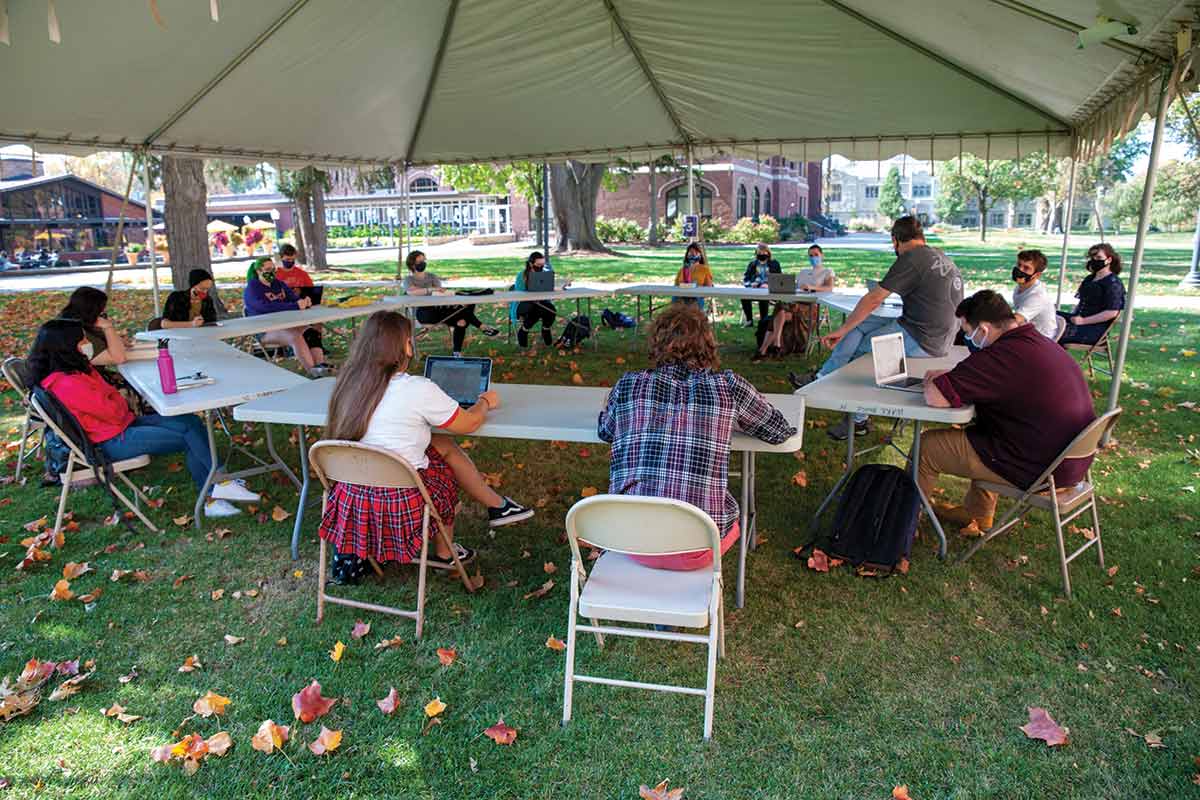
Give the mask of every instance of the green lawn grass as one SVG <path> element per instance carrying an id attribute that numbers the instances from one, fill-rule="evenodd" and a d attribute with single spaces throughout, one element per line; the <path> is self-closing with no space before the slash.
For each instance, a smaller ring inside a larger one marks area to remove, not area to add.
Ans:
<path id="1" fill-rule="evenodd" d="M 431 580 L 425 638 L 415 643 L 412 623 L 335 607 L 315 626 L 316 514 L 310 510 L 298 563 L 288 558 L 291 521 L 222 520 L 234 533 L 216 541 L 170 520 L 191 510 L 192 484 L 163 457 L 135 478 L 167 502 L 152 513 L 165 532 L 133 534 L 101 524 L 111 508 L 99 489 L 80 490 L 68 502 L 80 527 L 48 563 L 17 573 L 23 524 L 53 511 L 58 492 L 38 487 L 36 461 L 26 486 L 0 486 L 0 674 L 15 675 L 29 657 L 96 659 L 97 671 L 80 694 L 0 726 L 0 776 L 11 780 L 11 797 L 627 798 L 667 777 L 690 798 L 886 798 L 903 783 L 915 798 L 1170 798 L 1195 796 L 1200 670 L 1200 513 L 1192 487 L 1200 486 L 1196 412 L 1182 404 L 1197 399 L 1196 316 L 1159 312 L 1138 314 L 1118 445 L 1097 463 L 1108 565 L 1120 568 L 1109 578 L 1088 554 L 1073 566 L 1074 601 L 1062 599 L 1051 527 L 1038 516 L 1016 535 L 996 541 L 964 566 L 937 560 L 928 531 L 919 539 L 908 576 L 879 580 L 809 572 L 790 554 L 841 466 L 842 447 L 824 436 L 831 414 L 812 412 L 802 458 L 760 456 L 758 490 L 763 545 L 750 557 L 747 607 L 729 611 L 728 657 L 719 664 L 714 740 L 701 741 L 702 702 L 693 698 L 578 685 L 572 725 L 560 728 L 563 655 L 543 646 L 548 636 L 566 635 L 568 547 L 561 542 L 563 515 L 585 486 L 606 487 L 607 451 L 601 447 L 553 449 L 542 443 L 476 439 L 470 452 L 484 470 L 502 473 L 502 492 L 543 505 L 532 522 L 489 535 L 481 509 L 465 505 L 457 532 L 478 549 L 486 587 L 473 596 L 441 576 Z M 576 371 L 590 384 L 610 383 L 645 357 L 633 332 L 605 333 L 598 352 L 518 354 L 509 344 L 471 344 L 472 352 L 492 352 L 505 382 L 568 383 Z M 649 641 L 614 641 L 602 652 L 586 638 L 579 646 L 579 668 L 623 679 L 701 684 L 705 655 L 700 647 Z M 339 704 L 317 724 L 295 725 L 284 755 L 251 750 L 250 739 L 265 718 L 292 725 L 290 697 L 315 677 Z M 148 755 L 176 732 L 231 732 L 235 748 L 188 777 Z M 64 296 L 50 293 L 0 299 L 0 342 L 9 353 L 23 350 L 37 321 L 53 315 Z M 766 391 L 783 391 L 785 370 L 804 364 L 750 363 L 751 332 L 725 324 L 720 335 L 722 361 Z M 77 593 L 105 586 L 93 610 L 47 597 L 65 562 L 87 560 L 96 570 L 72 582 Z M 1070 731 L 1070 744 L 1052 750 L 1020 733 L 1029 706 L 1044 706 Z M 644 280 L 667 275 L 676 256 L 665 252 L 635 262 L 588 260 L 615 279 Z M 353 590 L 353 596 L 388 602 L 411 601 L 416 578 L 407 568 Z M 126 327 L 148 317 L 148 293 L 128 291 L 115 298 L 111 316 Z M 209 689 L 233 699 L 224 717 L 188 720 L 192 702 Z M 340 750 L 320 759 L 305 749 L 322 724 L 345 731 Z M 263 477 L 250 484 L 289 511 L 296 501 L 292 488 Z M 499 747 L 481 733 L 501 717 L 520 731 L 512 747 Z M 440 723 L 423 733 L 423 705 L 437 695 L 448 705 Z M 116 701 L 143 719 L 127 727 L 99 713 Z M 149 570 L 147 583 L 109 583 L 114 568 Z M 374 706 L 393 686 L 401 696 L 400 711 L 386 718 Z M 556 564 L 555 586 L 543 599 L 521 599 L 547 580 L 546 563 Z M 19 421 L 13 392 L 1 394 L 9 438 Z M 1124 729 L 1161 734 L 1167 747 L 1154 750 Z M 356 617 L 373 624 L 362 642 L 349 638 Z M 176 670 L 188 655 L 197 655 L 205 668 L 186 674 Z M 404 645 L 377 653 L 372 644 L 398 633 Z M 459 660 L 442 668 L 436 648 L 456 647 Z M 338 665 L 327 654 L 339 639 L 350 646 Z M 422 347 L 434 353 L 447 343 L 436 331 Z M 16 451 L 8 449 L 1 469 L 11 475 Z M 247 637 L 239 646 L 226 645 L 224 634 Z M 946 480 L 947 495 L 956 496 L 963 484 Z M 730 275 L 741 255 L 718 268 Z M 791 483 L 802 468 L 808 487 Z M 118 683 L 136 665 L 137 680 Z M 966 543 L 951 541 L 952 558 Z"/>

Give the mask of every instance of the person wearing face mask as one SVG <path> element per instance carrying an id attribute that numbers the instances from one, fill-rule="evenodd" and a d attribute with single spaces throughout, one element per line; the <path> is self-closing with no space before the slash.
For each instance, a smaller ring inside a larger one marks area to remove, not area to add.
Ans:
<path id="1" fill-rule="evenodd" d="M 674 286 L 690 286 L 701 287 L 714 285 L 712 272 L 708 264 L 705 252 L 700 243 L 692 242 L 687 247 L 682 265 L 675 278 Z M 698 305 L 703 311 L 705 306 L 704 298 L 691 298 L 675 297 L 672 302 L 681 302 Z"/>
<path id="2" fill-rule="evenodd" d="M 262 257 L 255 260 L 247 272 L 247 282 L 243 297 L 246 316 L 253 316 L 290 310 L 302 310 L 311 307 L 312 301 L 308 298 L 297 297 L 291 289 L 277 277 L 275 264 L 270 257 Z M 267 332 L 260 335 L 263 345 L 291 347 L 300 363 L 312 377 L 325 377 L 333 372 L 333 367 L 326 362 L 319 331 L 309 326 Z"/>
<path id="3" fill-rule="evenodd" d="M 553 345 L 552 327 L 556 319 L 556 308 L 553 301 L 522 301 L 518 303 L 510 303 L 509 309 L 511 322 L 517 327 L 517 337 L 519 346 L 524 349 L 529 347 L 529 332 L 540 323 L 542 340 L 545 346 L 549 347 Z M 539 272 L 552 269 L 541 252 L 535 251 L 527 258 L 522 272 L 518 273 L 514 282 L 514 291 L 528 291 L 529 277 L 532 272 Z"/>
<path id="4" fill-rule="evenodd" d="M 807 348 L 808 338 L 816 328 L 819 320 L 820 308 L 814 303 L 777 303 L 772 315 L 760 321 L 756 335 L 758 348 L 752 360 L 759 361 L 771 355 L 785 355 L 804 352 Z M 811 279 L 797 286 L 800 292 L 831 292 L 834 286 L 836 277 L 833 271 L 823 265 L 823 249 L 815 243 L 808 250 Z M 790 379 L 795 377 L 793 373 L 789 373 Z"/>
<path id="5" fill-rule="evenodd" d="M 162 455 L 182 452 L 190 475 L 197 489 L 202 488 L 212 465 L 206 430 L 199 417 L 193 415 L 163 416 L 156 414 L 134 415 L 122 395 L 97 372 L 87 358 L 87 339 L 79 321 L 58 319 L 47 322 L 40 328 L 29 358 L 30 371 L 36 382 L 52 394 L 78 421 L 82 430 L 110 461 L 118 461 L 142 455 Z M 254 502 L 260 497 L 239 482 L 231 481 L 215 486 L 204 510 L 208 517 L 222 517 L 240 513 L 228 500 Z"/>
<path id="6" fill-rule="evenodd" d="M 873 336 L 902 332 L 907 357 L 939 357 L 948 354 L 956 333 L 954 310 L 963 297 L 963 282 L 957 266 L 944 252 L 927 245 L 920 221 L 914 215 L 897 219 L 890 230 L 896 259 L 879 283 L 864 295 L 840 327 L 823 337 L 822 343 L 833 352 L 818 371 L 805 379 L 797 378 L 791 381 L 796 388 L 823 377 L 870 351 Z M 845 420 L 829 427 L 826 433 L 835 440 L 843 440 L 850 435 L 864 435 L 870 430 L 866 414 L 855 414 L 853 432 Z M 900 319 L 889 319 L 872 315 L 894 291 L 902 298 L 902 313 Z"/>
<path id="7" fill-rule="evenodd" d="M 764 243 L 759 243 L 756 247 L 755 257 L 748 263 L 743 276 L 743 286 L 747 288 L 762 288 L 767 286 L 769 273 L 780 274 L 782 270 L 779 262 L 773 258 L 769 247 Z M 744 316 L 743 327 L 753 327 L 753 302 L 748 299 L 742 299 L 741 304 Z M 759 315 L 760 324 L 768 315 L 769 301 L 758 301 Z"/>
<path id="8" fill-rule="evenodd" d="M 187 290 L 177 290 L 170 293 L 163 306 L 163 315 L 158 322 L 158 327 L 164 329 L 200 327 L 206 324 L 214 324 L 221 318 L 217 305 L 214 280 L 209 272 L 201 269 L 190 270 Z"/>
<path id="9" fill-rule="evenodd" d="M 292 244 L 283 244 L 279 250 L 280 263 L 276 272 L 276 277 L 297 293 L 301 287 L 311 287 L 315 284 L 308 272 L 297 264 L 297 250 Z"/>
<path id="10" fill-rule="evenodd" d="M 1059 312 L 1068 324 L 1059 340 L 1060 344 L 1094 344 L 1105 334 L 1112 322 L 1125 307 L 1126 295 L 1125 288 L 1118 276 L 1122 268 L 1121 258 L 1112 246 L 1105 242 L 1089 247 L 1086 266 L 1090 274 L 1082 281 L 1076 294 L 1077 304 L 1070 314 Z"/>
<path id="11" fill-rule="evenodd" d="M 1057 317 L 1053 302 L 1049 296 L 1041 277 L 1047 266 L 1047 259 L 1040 250 L 1022 250 L 1017 255 L 1017 262 L 1011 273 L 1016 286 L 1013 292 L 1013 309 L 1019 319 L 1031 323 L 1039 333 L 1051 339 L 1057 336 Z"/>
<path id="12" fill-rule="evenodd" d="M 453 354 L 461 357 L 468 327 L 478 328 L 484 336 L 493 337 L 499 334 L 499 330 L 491 326 L 484 325 L 477 315 L 474 307 L 466 305 L 454 306 L 423 306 L 416 308 L 415 313 L 418 321 L 425 325 L 443 324 L 451 328 Z M 402 283 L 402 288 L 406 295 L 425 296 L 444 287 L 441 278 L 428 270 L 426 256 L 422 251 L 412 250 L 406 258 L 406 265 L 409 271 Z"/>
<path id="13" fill-rule="evenodd" d="M 949 371 L 931 371 L 925 375 L 924 398 L 930 406 L 942 408 L 975 404 L 976 417 L 971 427 L 928 430 L 922 433 L 917 481 L 928 498 L 940 474 L 962 476 L 973 481 L 961 506 L 942 507 L 937 513 L 949 521 L 986 530 L 992 526 L 997 496 L 980 488 L 978 481 L 1005 482 L 1023 489 L 1029 487 L 1063 450 L 1095 417 L 1093 402 L 1081 369 L 1068 353 L 1015 314 L 1001 295 L 985 289 L 960 302 L 955 312 L 964 335 L 978 349 Z M 1066 460 L 1054 472 L 1057 487 L 1072 487 L 1085 477 L 1091 459 Z"/>
<path id="14" fill-rule="evenodd" d="M 459 489 L 488 508 L 489 526 L 494 529 L 531 518 L 535 511 L 495 492 L 451 435 L 432 433 L 435 428 L 459 435 L 470 434 L 482 426 L 501 401 L 495 389 L 482 394 L 475 404 L 465 410 L 431 380 L 406 372 L 415 355 L 412 322 L 397 311 L 377 311 L 368 318 L 354 342 L 330 400 L 326 431 L 327 438 L 355 441 L 393 451 L 420 472 L 433 505 L 449 530 L 450 545 L 439 536 L 432 537 L 428 565 L 437 569 L 453 570 L 455 555 L 461 564 L 471 562 L 476 552 L 452 540 Z M 318 533 L 335 549 L 330 578 L 338 583 L 355 583 L 366 571 L 366 558 L 410 563 L 421 558 L 423 498 L 418 490 L 337 483 L 330 491 Z"/>

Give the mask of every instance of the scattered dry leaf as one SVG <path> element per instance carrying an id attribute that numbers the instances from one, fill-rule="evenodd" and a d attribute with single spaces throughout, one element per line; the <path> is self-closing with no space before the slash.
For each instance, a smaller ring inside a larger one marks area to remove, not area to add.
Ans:
<path id="1" fill-rule="evenodd" d="M 242 643 L 246 638 L 230 634 L 226 634 L 223 638 L 227 644 L 233 646 Z"/>
<path id="2" fill-rule="evenodd" d="M 438 658 L 442 666 L 449 666 L 453 664 L 457 657 L 456 649 L 452 648 L 438 648 L 436 651 Z"/>
<path id="3" fill-rule="evenodd" d="M 555 585 L 553 580 L 548 580 L 539 588 L 524 595 L 522 599 L 527 600 L 533 598 L 540 598 L 546 595 Z"/>
<path id="4" fill-rule="evenodd" d="M 321 686 L 315 679 L 311 684 L 293 696 L 292 703 L 295 716 L 304 723 L 309 723 L 327 713 L 337 701 L 332 698 L 326 698 L 321 695 Z"/>
<path id="5" fill-rule="evenodd" d="M 202 665 L 197 656 L 193 655 L 185 658 L 184 662 L 178 669 L 179 672 L 185 673 L 193 671 L 197 669 L 201 669 Z"/>
<path id="6" fill-rule="evenodd" d="M 545 646 L 550 649 L 557 651 L 563 651 L 566 647 L 566 643 L 551 635 L 546 641 Z"/>
<path id="7" fill-rule="evenodd" d="M 641 785 L 639 789 L 639 797 L 642 800 L 681 800 L 683 796 L 684 788 L 682 787 L 676 789 L 668 790 L 667 788 L 669 781 L 665 779 L 653 788 L 650 788 L 645 785 Z"/>
<path id="8" fill-rule="evenodd" d="M 1045 709 L 1038 707 L 1031 707 L 1028 709 L 1029 715 L 1029 722 L 1020 728 L 1030 739 L 1042 739 L 1048 746 L 1060 746 L 1068 743 L 1069 729 L 1058 725 Z"/>
<path id="9" fill-rule="evenodd" d="M 282 522 L 292 515 L 280 506 L 279 505 L 275 505 L 271 513 L 271 518 L 276 522 Z M 340 738 L 340 732 L 339 734 L 339 740 Z"/>
<path id="10" fill-rule="evenodd" d="M 257 733 L 252 738 L 251 743 L 253 749 L 269 754 L 276 749 L 281 749 L 284 742 L 288 741 L 290 728 L 286 726 L 277 725 L 274 721 L 268 719 L 261 723 Z"/>
<path id="11" fill-rule="evenodd" d="M 598 489 L 593 486 L 585 486 L 580 490 L 581 497 L 585 498 L 594 496 L 598 494 Z"/>
<path id="12" fill-rule="evenodd" d="M 330 658 L 336 663 L 342 659 L 345 651 L 345 645 L 341 641 L 337 641 L 332 649 L 329 653 Z"/>
<path id="13" fill-rule="evenodd" d="M 360 620 L 356 620 L 351 632 L 351 637 L 356 640 L 361 639 L 369 633 L 371 629 L 371 625 Z"/>
<path id="14" fill-rule="evenodd" d="M 390 715 L 394 713 L 398 707 L 399 700 L 397 691 L 394 687 L 390 687 L 389 693 L 382 699 L 376 701 L 376 705 L 383 714 Z"/>
<path id="15" fill-rule="evenodd" d="M 75 562 L 69 562 L 63 567 L 62 576 L 65 579 L 72 580 L 87 572 L 92 571 L 88 562 L 77 563 Z"/>
<path id="16" fill-rule="evenodd" d="M 499 745 L 511 745 L 516 740 L 518 731 L 504 722 L 503 718 L 500 718 L 496 724 L 485 729 L 484 735 L 491 739 Z"/>
<path id="17" fill-rule="evenodd" d="M 389 649 L 400 646 L 403 642 L 400 636 L 395 636 L 391 638 L 382 640 L 373 647 L 376 651 Z"/>
<path id="18" fill-rule="evenodd" d="M 329 729 L 323 725 L 317 739 L 308 745 L 309 749 L 313 754 L 318 756 L 330 753 L 337 749 L 340 745 L 343 735 L 341 730 L 334 731 Z"/>
<path id="19" fill-rule="evenodd" d="M 193 705 L 193 711 L 201 716 L 206 718 L 215 715 L 223 715 L 227 706 L 231 703 L 230 698 L 219 695 L 210 690 L 204 695 L 195 701 Z"/>
<path id="20" fill-rule="evenodd" d="M 440 700 L 440 697 L 435 697 L 424 706 L 424 712 L 427 718 L 431 718 L 436 717 L 443 713 L 448 706 Z"/>
<path id="21" fill-rule="evenodd" d="M 69 581 L 65 579 L 60 579 L 55 584 L 50 595 L 50 600 L 63 601 L 74 599 L 75 595 L 71 590 Z"/>

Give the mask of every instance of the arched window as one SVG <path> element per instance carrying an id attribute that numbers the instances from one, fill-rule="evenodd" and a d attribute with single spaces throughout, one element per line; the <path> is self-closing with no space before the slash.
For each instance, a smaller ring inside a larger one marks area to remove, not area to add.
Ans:
<path id="1" fill-rule="evenodd" d="M 745 186 L 744 185 L 739 185 L 737 195 L 737 212 L 736 217 L 739 219 L 743 218 L 747 216 L 747 194 Z"/>
<path id="2" fill-rule="evenodd" d="M 761 200 L 760 190 L 755 186 L 753 194 L 753 210 L 752 217 L 755 222 L 757 222 L 760 216 Z"/>
<path id="3" fill-rule="evenodd" d="M 764 203 L 764 207 L 763 212 L 768 215 L 773 215 L 772 196 L 770 189 L 765 190 Z"/>
<path id="4" fill-rule="evenodd" d="M 689 213 L 688 204 L 688 192 L 686 183 L 680 183 L 666 192 L 665 197 L 666 206 L 665 211 L 665 219 L 668 224 L 673 224 L 676 218 L 680 213 L 685 214 Z M 698 200 L 700 217 L 710 221 L 712 217 L 712 204 L 713 192 L 702 184 L 697 183 L 695 190 Z"/>
<path id="5" fill-rule="evenodd" d="M 438 185 L 436 181 L 428 177 L 419 177 L 410 182 L 409 188 L 411 193 L 417 193 L 434 192 L 438 190 Z"/>

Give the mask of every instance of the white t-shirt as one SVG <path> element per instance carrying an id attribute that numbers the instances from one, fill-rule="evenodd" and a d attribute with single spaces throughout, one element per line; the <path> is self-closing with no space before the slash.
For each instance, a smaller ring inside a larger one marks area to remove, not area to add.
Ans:
<path id="1" fill-rule="evenodd" d="M 1053 302 L 1050 298 L 1043 282 L 1039 279 L 1034 285 L 1023 290 L 1019 287 L 1014 288 L 1013 299 L 1013 311 L 1022 315 L 1042 335 L 1052 339 L 1057 335 L 1057 317 Z"/>
<path id="2" fill-rule="evenodd" d="M 430 464 L 425 452 L 431 442 L 431 429 L 447 425 L 460 411 L 460 405 L 434 383 L 423 377 L 400 373 L 391 378 L 383 396 L 371 416 L 366 433 L 361 439 L 363 443 L 388 449 L 396 453 L 417 469 L 425 469 Z"/>

